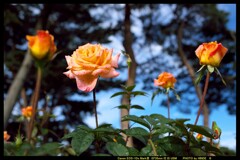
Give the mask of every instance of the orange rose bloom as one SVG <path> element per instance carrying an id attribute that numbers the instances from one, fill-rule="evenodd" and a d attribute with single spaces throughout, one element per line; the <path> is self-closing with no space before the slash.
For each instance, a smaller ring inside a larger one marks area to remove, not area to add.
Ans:
<path id="1" fill-rule="evenodd" d="M 112 78 L 117 76 L 120 74 L 114 69 L 118 67 L 118 61 L 120 54 L 119 52 L 116 56 L 112 57 L 112 52 L 114 51 L 103 47 L 99 44 L 89 44 L 88 42 L 88 44 L 81 46 L 76 50 L 75 50 L 71 56 L 65 56 L 68 65 L 67 69 L 69 69 L 69 71 L 63 73 L 67 76 L 72 79 L 76 79 L 77 86 L 79 90 L 81 90 L 85 92 L 89 92 L 93 90 L 95 88 L 97 81 L 98 77 L 100 76 L 104 78 Z"/>
<path id="2" fill-rule="evenodd" d="M 53 56 L 57 49 L 54 43 L 54 37 L 47 31 L 42 30 L 38 30 L 37 33 L 37 35 L 33 36 L 26 35 L 26 39 L 29 41 L 28 46 L 30 50 L 33 57 L 39 60 L 41 60 L 45 58 L 47 58 L 47 60 L 50 60 Z"/>
<path id="3" fill-rule="evenodd" d="M 10 137 L 11 136 L 7 134 L 7 131 L 4 131 L 4 141 L 7 141 Z"/>
<path id="4" fill-rule="evenodd" d="M 27 106 L 29 107 L 22 108 L 22 109 L 21 112 L 22 110 L 22 115 L 27 118 L 30 119 L 32 115 L 32 106 Z"/>
<path id="5" fill-rule="evenodd" d="M 198 133 L 196 137 L 198 139 L 196 140 L 200 140 L 199 141 L 203 139 L 203 135 Z"/>
<path id="6" fill-rule="evenodd" d="M 217 43 L 216 41 L 214 42 L 204 43 L 197 48 L 195 52 L 197 57 L 199 58 L 201 66 L 202 65 L 210 65 L 214 67 L 218 67 L 221 61 L 225 55 L 228 49 L 224 47 L 221 43 Z"/>
<path id="7" fill-rule="evenodd" d="M 154 79 L 154 85 L 157 86 L 161 86 L 166 89 L 169 88 L 174 88 L 174 84 L 176 81 L 175 77 L 170 73 L 166 72 L 161 73 L 158 77 L 158 79 Z"/>

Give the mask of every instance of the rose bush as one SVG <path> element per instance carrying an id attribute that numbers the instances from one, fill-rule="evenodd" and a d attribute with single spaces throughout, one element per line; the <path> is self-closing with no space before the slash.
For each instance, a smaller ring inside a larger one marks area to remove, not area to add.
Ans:
<path id="1" fill-rule="evenodd" d="M 79 46 L 79 48 L 73 52 L 74 53 L 70 56 L 65 56 L 68 65 L 67 69 L 70 69 L 66 72 L 63 73 L 68 77 L 72 79 L 76 79 L 77 86 L 79 90 L 81 90 L 85 92 L 89 92 L 93 90 L 95 87 L 99 76 L 105 78 L 112 78 L 117 76 L 120 74 L 114 69 L 118 67 L 118 61 L 120 54 L 121 53 L 119 53 L 113 57 L 112 56 L 112 52 L 114 51 L 103 47 L 99 44 L 89 44 L 89 43 L 82 46 Z"/>
<path id="2" fill-rule="evenodd" d="M 228 49 L 224 47 L 221 43 L 217 43 L 215 40 L 215 42 L 203 43 L 197 48 L 195 52 L 197 57 L 198 57 L 201 65 L 210 65 L 214 67 L 218 67 L 219 66 L 221 61 L 225 55 Z"/>

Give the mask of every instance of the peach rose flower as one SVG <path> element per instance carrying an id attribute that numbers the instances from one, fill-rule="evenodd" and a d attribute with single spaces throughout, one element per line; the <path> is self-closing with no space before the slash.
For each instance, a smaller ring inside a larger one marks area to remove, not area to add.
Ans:
<path id="1" fill-rule="evenodd" d="M 174 88 L 174 85 L 176 81 L 175 77 L 170 73 L 166 72 L 161 73 L 158 77 L 158 79 L 154 79 L 154 85 L 156 86 L 160 86 L 164 88 L 165 89 L 170 88 Z"/>
<path id="2" fill-rule="evenodd" d="M 4 131 L 4 141 L 8 141 L 8 140 L 10 137 L 10 135 L 8 135 L 7 131 Z"/>
<path id="3" fill-rule="evenodd" d="M 21 111 L 23 116 L 29 120 L 30 120 L 30 119 L 32 115 L 32 109 L 33 111 L 32 106 L 28 106 L 24 108 L 23 107 Z"/>
<path id="4" fill-rule="evenodd" d="M 221 43 L 217 43 L 216 41 L 214 42 L 204 43 L 199 46 L 196 50 L 195 52 L 197 57 L 199 58 L 201 66 L 202 65 L 210 65 L 214 67 L 218 67 L 219 66 L 221 61 L 225 55 L 228 49 L 224 47 Z"/>
<path id="5" fill-rule="evenodd" d="M 117 76 L 120 74 L 114 69 L 118 67 L 118 61 L 120 54 L 121 53 L 119 53 L 113 57 L 112 56 L 112 52 L 114 51 L 103 47 L 99 44 L 89 44 L 89 43 L 82 46 L 79 46 L 79 48 L 73 52 L 74 53 L 70 56 L 65 56 L 68 65 L 67 69 L 70 69 L 66 72 L 63 73 L 68 77 L 72 79 L 76 79 L 77 86 L 79 90 L 81 90 L 85 92 L 89 92 L 93 90 L 95 87 L 99 76 L 105 78 L 112 78 Z"/>
<path id="6" fill-rule="evenodd" d="M 39 60 L 41 60 L 45 58 L 47 58 L 47 60 L 50 60 L 53 56 L 57 49 L 54 43 L 54 37 L 47 31 L 42 30 L 38 30 L 37 33 L 37 35 L 33 36 L 27 35 L 26 38 L 29 41 L 28 46 L 30 50 L 33 57 Z"/>

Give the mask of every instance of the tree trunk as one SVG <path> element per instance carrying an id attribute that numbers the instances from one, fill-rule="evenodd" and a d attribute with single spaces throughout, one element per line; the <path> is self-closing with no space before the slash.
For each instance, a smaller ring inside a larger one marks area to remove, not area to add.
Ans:
<path id="1" fill-rule="evenodd" d="M 185 55 L 183 50 L 181 41 L 182 39 L 182 35 L 183 31 L 184 23 L 182 20 L 178 29 L 177 37 L 178 47 L 178 52 L 181 59 L 183 63 L 186 67 L 191 78 L 195 88 L 198 98 L 199 98 L 199 102 L 201 101 L 202 93 L 202 91 L 200 87 L 194 83 L 195 79 L 194 76 L 195 72 L 192 66 L 189 64 L 187 59 Z M 208 127 L 209 125 L 209 112 L 208 107 L 205 101 L 204 100 L 203 110 L 204 122 L 204 126 Z"/>
<path id="2" fill-rule="evenodd" d="M 130 14 L 131 16 L 131 9 L 129 4 L 126 4 L 125 7 L 125 11 L 124 30 L 124 40 L 123 44 L 126 52 L 130 57 L 132 62 L 128 69 L 128 78 L 126 82 L 126 86 L 130 86 L 135 84 L 136 70 L 137 64 L 135 59 L 134 54 L 132 47 L 132 38 L 130 29 L 131 25 Z M 129 105 L 130 97 L 124 95 L 122 99 L 122 104 L 127 105 Z M 127 139 L 127 144 L 126 144 L 127 146 L 132 147 L 133 145 L 132 137 L 127 138 L 126 135 L 123 135 L 125 140 Z M 129 127 L 129 122 L 127 121 L 123 121 L 125 122 L 121 122 L 121 129 L 128 129 Z M 121 109 L 121 117 L 126 116 L 124 115 L 129 115 L 129 112 L 125 109 Z"/>
<path id="3" fill-rule="evenodd" d="M 30 54 L 30 53 L 27 52 L 24 59 L 22 64 L 19 70 L 10 87 L 9 88 L 6 99 L 4 101 L 4 129 L 7 127 L 8 121 L 14 106 L 18 98 L 23 85 L 30 68 L 31 68 L 32 62 L 32 58 Z M 46 28 L 47 21 L 50 11 L 50 6 L 47 4 L 45 4 L 38 21 L 36 25 L 36 30 L 44 28 Z"/>

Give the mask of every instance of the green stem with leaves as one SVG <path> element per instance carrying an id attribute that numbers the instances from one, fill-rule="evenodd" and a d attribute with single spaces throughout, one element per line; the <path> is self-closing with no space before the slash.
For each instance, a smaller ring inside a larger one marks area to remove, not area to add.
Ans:
<path id="1" fill-rule="evenodd" d="M 194 125 L 196 125 L 198 121 L 199 117 L 203 107 L 204 101 L 208 87 L 210 77 L 210 73 L 208 70 L 207 73 L 204 89 L 203 94 L 201 100 L 199 109 L 197 115 Z"/>

